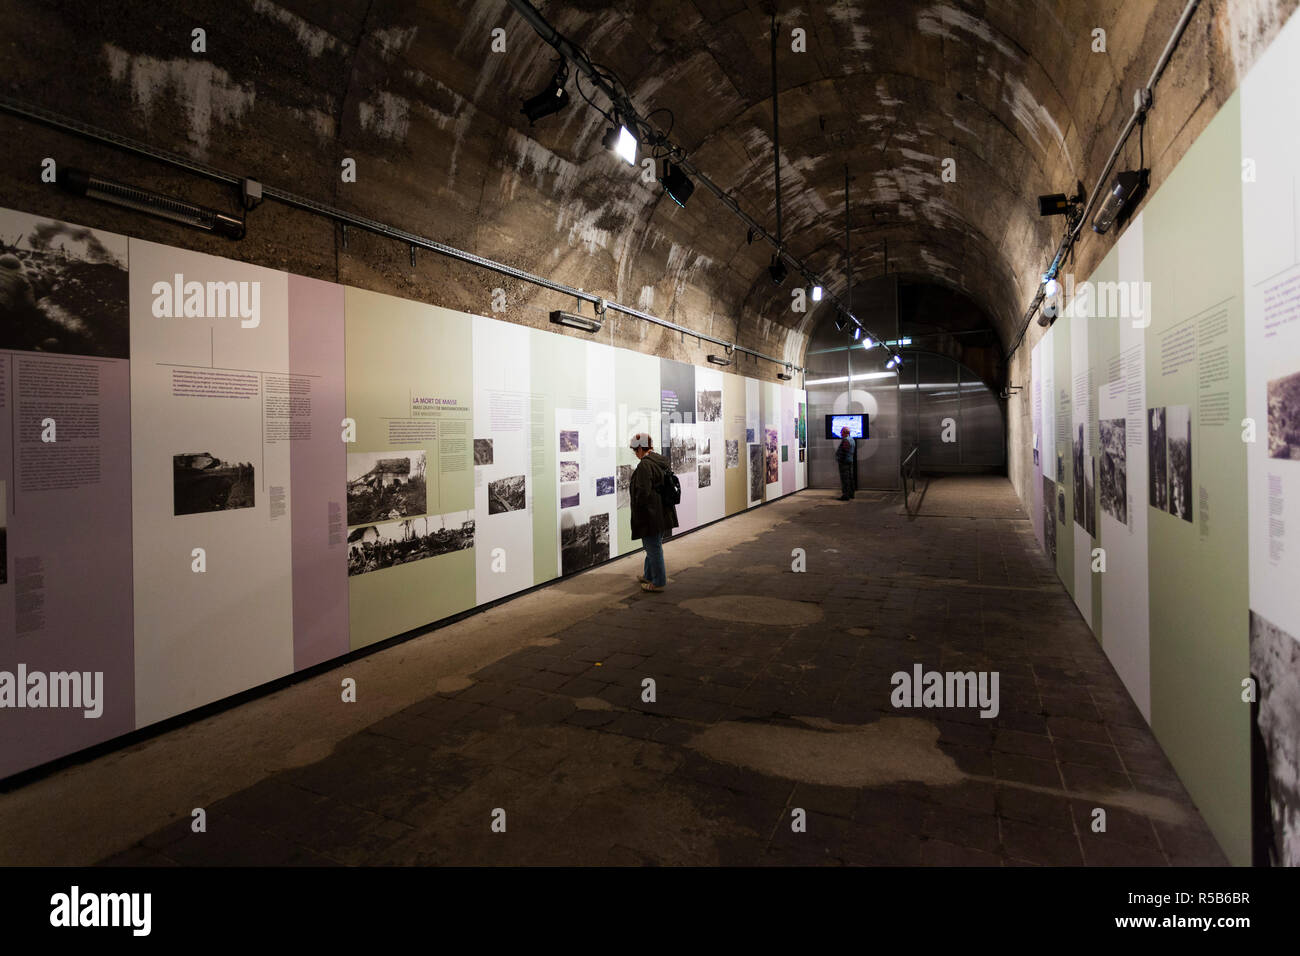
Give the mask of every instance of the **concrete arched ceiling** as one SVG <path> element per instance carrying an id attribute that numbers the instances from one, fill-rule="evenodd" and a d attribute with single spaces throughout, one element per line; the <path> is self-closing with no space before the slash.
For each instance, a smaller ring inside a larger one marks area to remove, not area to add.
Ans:
<path id="1" fill-rule="evenodd" d="M 771 247 L 746 241 L 746 227 L 701 187 L 683 210 L 599 146 L 607 121 L 580 99 L 571 76 L 572 106 L 530 128 L 518 107 L 552 75 L 556 55 L 503 0 L 198 0 L 177 4 L 51 2 L 11 12 L 11 43 L 27 52 L 13 66 L 12 95 L 644 309 L 694 329 L 797 362 L 821 310 L 791 310 L 792 279 L 778 288 L 766 276 Z M 827 4 L 777 3 L 784 232 L 788 247 L 843 293 L 844 175 L 848 167 L 855 283 L 891 268 L 958 288 L 990 316 L 1005 345 L 1011 341 L 1064 221 L 1038 218 L 1035 196 L 1092 184 L 1182 8 L 1176 0 L 836 0 Z M 620 78 L 640 109 L 673 111 L 672 139 L 753 216 L 775 231 L 768 4 L 753 0 L 553 0 L 539 6 L 552 24 Z M 411 269 L 405 248 L 375 237 L 357 237 L 343 250 L 335 229 L 301 214 L 265 207 L 253 214 L 249 238 L 238 246 L 80 206 L 63 211 L 69 218 L 487 314 L 495 287 L 508 291 L 507 319 L 537 326 L 563 301 L 550 293 L 428 255 Z M 1159 90 L 1147 137 L 1148 162 L 1181 150 L 1236 83 L 1235 75 L 1296 4 L 1205 0 Z M 611 341 L 697 360 L 692 342 L 635 320 L 618 320 Z M 63 155 L 134 173 L 136 182 L 176 185 L 176 174 L 79 145 Z M 31 184 L 7 187 L 7 201 L 53 212 L 48 194 Z M 7 118 L 8 135 L 45 151 L 49 133 Z M 357 182 L 340 181 L 342 158 L 357 160 Z M 790 49 L 795 27 L 806 30 L 806 53 Z M 206 30 L 206 52 L 191 49 L 193 28 Z M 944 159 L 955 161 L 955 182 L 941 180 Z M 1105 30 L 1105 53 L 1093 52 L 1096 29 Z M 505 52 L 491 49 L 496 29 L 504 30 Z"/>

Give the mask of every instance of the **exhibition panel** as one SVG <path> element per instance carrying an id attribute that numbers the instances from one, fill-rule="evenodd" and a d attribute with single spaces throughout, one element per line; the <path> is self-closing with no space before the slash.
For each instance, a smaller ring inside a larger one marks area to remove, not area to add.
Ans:
<path id="1" fill-rule="evenodd" d="M 1041 485 L 1040 542 L 1055 557 L 1059 574 L 1231 860 L 1246 864 L 1255 845 L 1271 846 L 1274 860 L 1294 862 L 1300 842 L 1295 720 L 1300 704 L 1296 681 L 1300 552 L 1289 540 L 1300 526 L 1300 366 L 1300 259 L 1296 253 L 1300 215 L 1291 175 L 1300 160 L 1300 137 L 1274 117 L 1300 110 L 1300 22 L 1291 21 L 1085 282 L 1067 279 L 1063 313 L 1032 352 L 1036 474 Z"/>
<path id="2" fill-rule="evenodd" d="M 128 241 L 125 237 L 19 213 L 0 216 L 0 234 L 8 247 L 21 238 L 27 247 L 22 257 L 5 254 L 4 320 L 0 335 L 0 403 L 0 490 L 6 516 L 0 532 L 0 673 L 0 706 L 11 707 L 0 721 L 0 776 L 123 733 L 136 726 L 135 676 L 132 654 L 132 450 L 130 412 Z M 171 509 L 171 490 L 165 488 L 157 507 Z"/>
<path id="3" fill-rule="evenodd" d="M 6 284 L 0 360 L 0 511 L 0 777 L 12 774 L 456 615 L 639 548 L 630 531 L 628 481 L 637 462 L 626 441 L 637 430 L 658 435 L 683 488 L 679 533 L 805 487 L 807 471 L 795 455 L 806 428 L 804 391 L 558 334 L 7 210 L 0 210 Z M 752 449 L 763 450 L 759 483 L 748 481 Z"/>

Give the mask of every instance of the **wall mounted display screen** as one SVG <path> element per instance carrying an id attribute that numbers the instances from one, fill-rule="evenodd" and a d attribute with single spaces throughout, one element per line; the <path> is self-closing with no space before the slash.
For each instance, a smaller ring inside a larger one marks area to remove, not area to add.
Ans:
<path id="1" fill-rule="evenodd" d="M 868 427 L 868 416 L 864 414 L 830 414 L 825 416 L 826 424 L 826 439 L 839 439 L 843 428 L 848 427 L 850 431 L 850 437 L 856 439 L 865 439 L 869 438 Z"/>
<path id="2" fill-rule="evenodd" d="M 0 208 L 0 704 L 0 779 L 636 550 L 630 531 L 629 481 L 638 463 L 626 441 L 635 431 L 653 434 L 683 483 L 679 533 L 805 487 L 807 472 L 798 452 L 805 391 L 602 344 Z"/>

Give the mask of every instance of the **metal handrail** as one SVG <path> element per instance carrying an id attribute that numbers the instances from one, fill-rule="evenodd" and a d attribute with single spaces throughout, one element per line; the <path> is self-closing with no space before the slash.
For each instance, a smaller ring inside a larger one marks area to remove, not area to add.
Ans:
<path id="1" fill-rule="evenodd" d="M 904 459 L 900 466 L 900 473 L 906 504 L 911 493 L 915 491 L 917 476 L 915 463 L 920 448 L 918 443 Z M 911 488 L 909 489 L 908 484 L 909 472 L 911 477 Z"/>

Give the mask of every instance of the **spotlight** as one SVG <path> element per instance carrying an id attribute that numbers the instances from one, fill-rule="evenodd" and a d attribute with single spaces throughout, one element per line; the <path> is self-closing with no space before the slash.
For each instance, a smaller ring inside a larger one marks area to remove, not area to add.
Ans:
<path id="1" fill-rule="evenodd" d="M 1084 200 L 1084 188 L 1080 180 L 1077 184 L 1077 190 L 1074 196 L 1068 197 L 1062 193 L 1038 196 L 1038 206 L 1040 216 L 1066 215 L 1073 223 L 1077 208 Z"/>
<path id="2" fill-rule="evenodd" d="M 708 354 L 707 359 L 710 363 L 721 366 L 730 366 L 732 363 L 732 359 L 713 354 Z"/>
<path id="3" fill-rule="evenodd" d="M 521 112 L 528 117 L 530 126 L 540 119 L 558 112 L 569 104 L 569 97 L 565 88 L 567 77 L 567 63 L 564 63 L 557 71 L 545 89 L 523 103 Z"/>
<path id="4" fill-rule="evenodd" d="M 1039 213 L 1042 217 L 1067 214 L 1069 210 L 1069 201 L 1064 193 L 1059 194 L 1039 195 L 1038 200 Z"/>
<path id="5" fill-rule="evenodd" d="M 1098 234 L 1105 234 L 1117 220 L 1122 222 L 1134 205 L 1139 201 L 1146 191 L 1148 184 L 1148 169 L 1123 171 L 1118 174 L 1105 200 L 1093 221 L 1092 228 Z"/>
<path id="6" fill-rule="evenodd" d="M 811 292 L 811 297 L 814 302 L 821 301 L 823 292 L 821 285 L 813 285 Z"/>
<path id="7" fill-rule="evenodd" d="M 245 225 L 243 221 L 213 209 L 103 178 L 79 169 L 66 167 L 58 173 L 57 181 L 60 186 L 71 193 L 106 202 L 215 233 L 230 239 L 241 240 L 245 234 Z"/>
<path id="8" fill-rule="evenodd" d="M 778 380 L 787 381 L 791 380 L 794 377 L 790 374 L 778 372 L 777 375 Z"/>
<path id="9" fill-rule="evenodd" d="M 869 350 L 873 348 L 877 343 L 869 336 L 865 338 L 862 344 L 863 350 Z"/>
<path id="10" fill-rule="evenodd" d="M 625 125 L 620 124 L 617 130 L 610 126 L 603 138 L 602 142 L 605 148 L 613 152 L 630 165 L 635 165 L 638 145 L 637 139 L 628 129 Z"/>
<path id="11" fill-rule="evenodd" d="M 834 325 L 836 332 L 843 332 L 846 326 L 845 320 L 838 314 L 834 320 Z"/>
<path id="12" fill-rule="evenodd" d="M 1054 298 L 1060 290 L 1059 283 L 1054 274 L 1046 278 L 1044 289 L 1044 294 L 1046 298 Z"/>
<path id="13" fill-rule="evenodd" d="M 768 271 L 771 278 L 774 284 L 779 285 L 784 282 L 788 274 L 788 269 L 779 254 L 772 256 L 772 261 Z"/>
<path id="14" fill-rule="evenodd" d="M 890 360 L 886 364 L 886 369 L 893 369 L 901 364 L 901 355 L 897 354 L 893 354 Z"/>
<path id="15" fill-rule="evenodd" d="M 855 341 L 861 339 L 863 331 L 861 326 L 856 326 L 853 331 L 852 336 Z"/>
<path id="16" fill-rule="evenodd" d="M 681 168 L 666 160 L 663 163 L 663 174 L 659 181 L 663 186 L 668 196 L 683 208 L 695 189 L 695 184 L 682 172 Z"/>
<path id="17" fill-rule="evenodd" d="M 559 310 L 550 312 L 550 323 L 557 324 L 593 333 L 600 331 L 602 324 L 600 320 L 577 314 Z"/>

